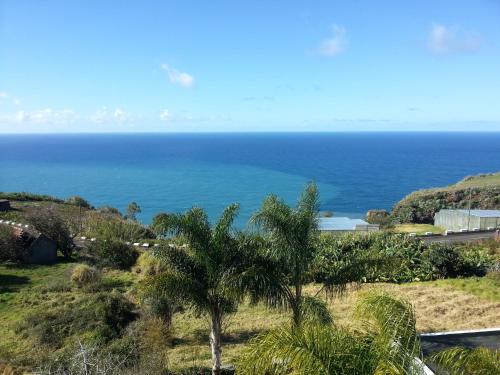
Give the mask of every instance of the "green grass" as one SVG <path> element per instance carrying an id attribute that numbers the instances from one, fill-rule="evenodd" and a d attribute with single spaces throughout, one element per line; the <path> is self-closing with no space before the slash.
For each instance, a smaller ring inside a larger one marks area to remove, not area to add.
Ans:
<path id="1" fill-rule="evenodd" d="M 68 273 L 73 265 L 72 263 L 59 263 L 59 264 L 47 266 L 30 266 L 0 265 L 0 338 L 0 360 L 5 359 L 17 359 L 18 354 L 33 346 L 30 340 L 20 337 L 16 332 L 17 325 L 22 322 L 26 316 L 34 311 L 44 302 L 48 302 L 54 298 L 54 293 L 44 293 L 38 290 L 45 286 L 49 286 L 60 281 L 68 280 Z"/>
<path id="2" fill-rule="evenodd" d="M 500 301 L 500 277 L 493 275 L 483 278 L 477 278 L 446 280 L 398 285 L 394 284 L 378 284 L 364 285 L 360 291 L 353 290 L 344 297 L 328 300 L 328 305 L 338 324 L 350 324 L 351 313 L 358 294 L 366 289 L 381 288 L 392 294 L 408 299 L 414 304 L 417 314 L 419 331 L 431 331 L 489 327 L 498 324 L 498 308 Z M 69 284 L 69 275 L 76 262 L 69 262 L 46 266 L 17 266 L 0 265 L 0 361 L 6 361 L 18 365 L 26 365 L 34 358 L 39 360 L 46 349 L 40 348 L 39 344 L 19 330 L 20 325 L 28 315 L 50 309 L 73 305 L 85 300 L 85 292 Z M 210 366 L 210 353 L 208 343 L 208 320 L 187 310 L 174 316 L 171 336 L 159 339 L 170 344 L 166 352 L 172 370 L 184 370 L 191 367 Z M 223 362 L 227 364 L 236 362 L 248 341 L 255 335 L 284 324 L 288 324 L 290 320 L 290 313 L 267 309 L 264 305 L 253 305 L 243 303 L 237 313 L 231 316 L 224 331 Z M 139 278 L 135 272 L 113 271 L 106 271 L 102 279 L 106 290 L 117 289 L 134 299 L 133 289 Z M 312 284 L 305 287 L 305 293 L 315 294 L 319 287 Z"/>
<path id="3" fill-rule="evenodd" d="M 54 265 L 16 265 L 0 264 L 0 362 L 5 361 L 19 365 L 24 365 L 30 362 L 32 355 L 42 354 L 37 345 L 28 337 L 24 337 L 18 328 L 28 315 L 76 303 L 85 296 L 86 291 L 75 287 L 70 281 L 71 270 L 79 263 L 63 261 Z M 129 291 L 137 280 L 137 276 L 130 272 L 116 271 L 109 271 L 104 274 L 102 282 L 103 288 L 110 291 L 114 289 L 124 292 Z"/>
<path id="4" fill-rule="evenodd" d="M 454 185 L 451 185 L 450 188 L 460 188 L 460 189 L 472 187 L 479 187 L 496 186 L 500 186 L 500 173 L 495 173 L 491 174 L 487 174 L 467 177 L 461 181 Z"/>
<path id="5" fill-rule="evenodd" d="M 500 302 L 500 273 L 489 273 L 486 277 L 475 277 L 460 279 L 449 279 L 427 282 L 432 285 L 443 287 L 451 287 L 465 292 L 489 301 Z"/>
<path id="6" fill-rule="evenodd" d="M 431 232 L 434 234 L 442 234 L 444 231 L 444 229 L 440 227 L 429 224 L 418 224 L 408 223 L 406 224 L 398 224 L 390 231 L 397 233 L 411 233 L 424 234 L 427 232 Z"/>

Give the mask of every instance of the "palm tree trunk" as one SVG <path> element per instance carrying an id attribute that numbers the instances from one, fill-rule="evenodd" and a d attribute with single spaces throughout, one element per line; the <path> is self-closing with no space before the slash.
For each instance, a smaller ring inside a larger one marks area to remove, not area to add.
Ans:
<path id="1" fill-rule="evenodd" d="M 220 375 L 221 363 L 221 318 L 220 314 L 216 313 L 211 319 L 210 336 L 210 341 L 212 357 L 212 375 Z"/>
<path id="2" fill-rule="evenodd" d="M 294 325 L 298 327 L 301 324 L 302 320 L 302 287 L 300 283 L 295 284 L 295 300 L 292 306 L 293 314 L 293 321 Z"/>

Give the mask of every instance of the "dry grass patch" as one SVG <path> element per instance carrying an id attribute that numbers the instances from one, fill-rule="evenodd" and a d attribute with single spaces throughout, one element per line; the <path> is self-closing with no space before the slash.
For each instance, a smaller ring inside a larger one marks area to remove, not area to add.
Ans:
<path id="1" fill-rule="evenodd" d="M 431 232 L 434 234 L 440 234 L 444 233 L 444 229 L 440 227 L 429 224 L 419 224 L 407 223 L 405 224 L 398 224 L 390 231 L 397 233 L 411 233 L 424 234 L 427 232 Z"/>
<path id="2" fill-rule="evenodd" d="M 420 332 L 439 331 L 448 331 L 462 329 L 484 328 L 500 326 L 500 302 L 489 301 L 449 286 L 431 282 L 398 285 L 394 284 L 370 284 L 364 285 L 359 289 L 353 289 L 343 296 L 330 299 L 328 304 L 336 322 L 343 325 L 351 324 L 352 309 L 360 293 L 374 289 L 382 289 L 396 296 L 405 298 L 412 302 L 415 308 L 417 317 L 417 328 Z M 210 351 L 208 341 L 208 321 L 202 317 L 196 317 L 190 312 L 174 315 L 172 346 L 167 355 L 172 369 L 177 370 L 193 367 L 210 367 Z M 290 322 L 290 313 L 271 310 L 261 305 L 254 306 L 247 304 L 243 304 L 237 313 L 230 317 L 224 334 L 223 351 L 223 364 L 235 363 L 249 339 L 257 334 Z M 316 285 L 308 285 L 304 291 L 309 294 L 315 294 L 320 287 Z"/>

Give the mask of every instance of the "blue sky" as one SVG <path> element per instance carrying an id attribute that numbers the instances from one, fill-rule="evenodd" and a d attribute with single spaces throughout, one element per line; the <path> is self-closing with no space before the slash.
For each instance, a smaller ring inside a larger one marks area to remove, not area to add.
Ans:
<path id="1" fill-rule="evenodd" d="M 500 0 L 451 1 L 251 1 L 245 3 L 234 1 L 52 1 L 0 0 L 0 132 L 122 132 L 293 131 L 481 130 L 500 131 Z"/>

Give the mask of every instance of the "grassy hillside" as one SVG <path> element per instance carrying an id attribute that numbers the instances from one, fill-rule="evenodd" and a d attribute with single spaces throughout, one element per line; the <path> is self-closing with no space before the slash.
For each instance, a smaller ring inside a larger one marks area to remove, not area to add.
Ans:
<path id="1" fill-rule="evenodd" d="M 448 208 L 466 208 L 470 205 L 472 209 L 500 209 L 500 173 L 494 173 L 467 177 L 455 184 L 445 187 L 436 188 L 416 191 L 408 195 L 394 206 L 392 213 L 393 218 L 398 222 L 403 223 L 433 223 L 434 214 L 441 209 Z"/>
<path id="2" fill-rule="evenodd" d="M 360 290 L 353 290 L 344 296 L 328 300 L 328 306 L 338 323 L 348 325 L 356 296 L 372 288 L 383 289 L 395 295 L 404 297 L 412 301 L 416 309 L 418 328 L 420 332 L 494 327 L 500 322 L 500 279 L 492 277 L 484 278 L 456 279 L 398 285 L 381 283 L 363 286 Z M 66 306 L 76 306 L 87 299 L 91 292 L 74 287 L 68 281 L 70 272 L 78 263 L 67 262 L 51 266 L 16 266 L 0 265 L 0 338 L 0 363 L 5 360 L 20 365 L 28 365 L 34 359 L 41 360 L 44 354 L 33 339 L 21 328 L 26 317 L 43 311 L 60 309 Z M 210 353 L 207 347 L 207 319 L 187 311 L 175 315 L 169 336 L 157 338 L 165 344 L 163 351 L 172 370 L 183 371 L 189 368 L 206 367 L 210 365 Z M 257 334 L 286 323 L 291 319 L 288 314 L 274 310 L 270 310 L 261 305 L 252 305 L 245 303 L 230 319 L 224 334 L 224 363 L 234 363 L 250 338 Z M 103 276 L 104 288 L 109 291 L 118 290 L 133 300 L 135 286 L 140 277 L 136 274 L 124 271 L 106 271 Z M 318 289 L 317 285 L 311 284 L 306 287 L 307 294 L 315 294 Z M 65 340 L 68 344 L 79 337 L 70 337 Z"/>

